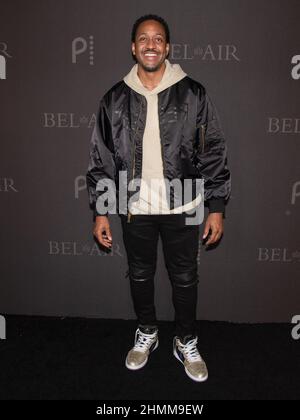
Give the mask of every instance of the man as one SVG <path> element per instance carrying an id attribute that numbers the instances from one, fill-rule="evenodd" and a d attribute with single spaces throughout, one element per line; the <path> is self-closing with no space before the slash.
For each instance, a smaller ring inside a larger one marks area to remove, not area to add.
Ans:
<path id="1" fill-rule="evenodd" d="M 197 348 L 198 337 L 195 328 L 197 297 L 197 258 L 199 238 L 199 223 L 189 225 L 185 223 L 186 214 L 197 210 L 201 202 L 201 196 L 195 190 L 195 180 L 204 179 L 204 199 L 209 208 L 209 214 L 206 220 L 203 237 L 207 245 L 218 242 L 222 235 L 225 203 L 230 194 L 230 173 L 227 167 L 227 149 L 216 109 L 202 84 L 190 78 L 178 64 L 171 64 L 167 58 L 170 46 L 170 35 L 167 23 L 158 15 L 145 15 L 136 21 L 132 30 L 132 53 L 136 63 L 125 77 L 108 91 L 101 100 L 91 141 L 87 181 L 90 203 L 94 209 L 95 221 L 93 233 L 103 246 L 111 249 L 112 237 L 108 217 L 108 210 L 99 205 L 99 199 L 106 192 L 99 184 L 104 180 L 111 180 L 115 182 L 118 199 L 122 198 L 118 172 L 123 171 L 129 176 L 125 183 L 129 197 L 125 201 L 128 206 L 125 212 L 116 204 L 121 221 L 123 236 L 129 267 L 128 273 L 133 303 L 138 322 L 133 347 L 128 353 L 125 362 L 127 369 L 136 370 L 141 368 L 147 363 L 150 353 L 158 347 L 158 331 L 154 301 L 154 278 L 156 266 L 158 237 L 161 236 L 165 261 L 172 288 L 176 330 L 173 342 L 173 355 L 184 365 L 185 371 L 190 378 L 200 382 L 208 378 L 207 367 Z M 155 179 L 166 182 L 192 180 L 192 196 L 181 205 L 176 205 L 176 195 L 172 189 L 156 187 L 150 182 Z M 138 193 L 133 201 L 132 191 L 129 182 L 140 180 Z"/>

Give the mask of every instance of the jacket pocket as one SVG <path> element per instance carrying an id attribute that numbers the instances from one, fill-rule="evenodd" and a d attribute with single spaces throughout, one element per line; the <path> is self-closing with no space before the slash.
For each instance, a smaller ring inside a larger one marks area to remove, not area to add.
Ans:
<path id="1" fill-rule="evenodd" d="M 204 153 L 206 146 L 206 141 L 205 137 L 206 131 L 206 126 L 205 124 L 201 124 L 201 125 L 197 127 L 194 138 L 194 143 L 193 147 L 194 151 L 194 154 L 199 155 L 203 153 Z"/>
<path id="2" fill-rule="evenodd" d="M 205 147 L 205 138 L 206 126 L 203 124 L 201 124 L 200 127 L 200 152 L 201 154 L 204 153 Z"/>

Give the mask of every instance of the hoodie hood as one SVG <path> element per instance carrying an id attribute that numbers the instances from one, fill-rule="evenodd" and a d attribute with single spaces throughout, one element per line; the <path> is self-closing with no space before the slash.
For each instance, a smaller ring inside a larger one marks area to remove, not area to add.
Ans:
<path id="1" fill-rule="evenodd" d="M 135 91 L 145 96 L 155 95 L 167 88 L 168 88 L 182 79 L 187 75 L 182 69 L 179 64 L 171 64 L 167 58 L 165 60 L 166 67 L 162 78 L 159 84 L 151 91 L 144 87 L 137 73 L 138 68 L 138 64 L 136 63 L 129 72 L 123 79 L 126 84 Z"/>

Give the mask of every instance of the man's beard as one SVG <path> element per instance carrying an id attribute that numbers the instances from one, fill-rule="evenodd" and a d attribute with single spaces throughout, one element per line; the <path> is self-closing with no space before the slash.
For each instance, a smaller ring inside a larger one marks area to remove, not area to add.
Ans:
<path id="1" fill-rule="evenodd" d="M 142 62 L 139 63 L 144 70 L 148 72 L 154 72 L 158 70 L 159 70 L 159 69 L 163 64 L 165 59 L 164 57 L 163 61 L 160 61 L 157 65 L 153 66 L 145 64 Z"/>

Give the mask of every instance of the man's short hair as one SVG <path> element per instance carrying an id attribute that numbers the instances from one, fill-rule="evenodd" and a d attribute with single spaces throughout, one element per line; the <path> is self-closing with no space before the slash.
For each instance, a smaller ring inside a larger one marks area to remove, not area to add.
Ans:
<path id="1" fill-rule="evenodd" d="M 136 33 L 139 26 L 142 22 L 149 20 L 154 20 L 158 22 L 164 27 L 166 39 L 166 43 L 170 43 L 170 33 L 168 25 L 166 21 L 161 17 L 157 15 L 153 14 L 148 14 L 143 16 L 142 16 L 136 20 L 133 26 L 131 34 L 131 42 L 135 42 Z"/>

